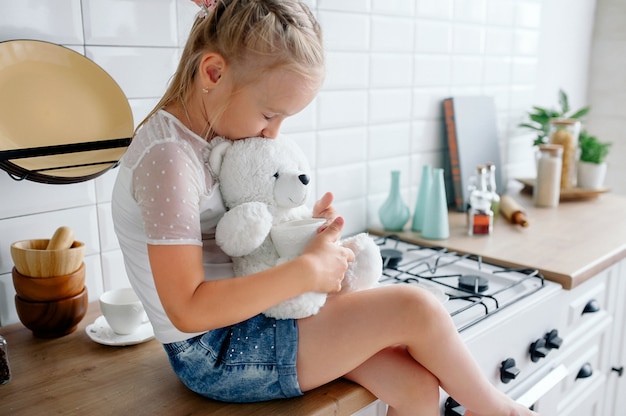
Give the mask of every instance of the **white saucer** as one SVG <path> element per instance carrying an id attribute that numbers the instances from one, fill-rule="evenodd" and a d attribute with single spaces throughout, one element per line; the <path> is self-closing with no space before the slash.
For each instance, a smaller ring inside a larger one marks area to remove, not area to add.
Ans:
<path id="1" fill-rule="evenodd" d="M 125 346 L 139 344 L 150 340 L 154 338 L 154 332 L 150 322 L 143 323 L 134 333 L 126 335 L 120 335 L 115 333 L 108 324 L 105 318 L 101 315 L 91 324 L 87 326 L 85 330 L 87 334 L 93 341 L 104 345 L 115 346 Z"/>

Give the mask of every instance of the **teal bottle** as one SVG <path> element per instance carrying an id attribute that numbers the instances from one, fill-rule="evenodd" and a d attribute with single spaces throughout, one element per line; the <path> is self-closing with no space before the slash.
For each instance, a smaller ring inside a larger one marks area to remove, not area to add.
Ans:
<path id="1" fill-rule="evenodd" d="M 447 239 L 449 236 L 449 227 L 447 201 L 444 180 L 443 169 L 437 168 L 433 170 L 433 175 L 429 198 L 426 209 L 422 233 L 423 238 L 436 240 L 441 239 Z"/>
<path id="2" fill-rule="evenodd" d="M 410 216 L 410 209 L 404 202 L 401 196 L 400 189 L 400 171 L 395 170 L 391 172 L 391 187 L 389 195 L 378 211 L 380 221 L 386 231 L 402 231 L 403 228 L 408 221 Z"/>
<path id="3" fill-rule="evenodd" d="M 426 208 L 429 197 L 432 180 L 432 170 L 429 164 L 422 167 L 422 173 L 415 206 L 411 230 L 419 233 L 423 227 Z"/>

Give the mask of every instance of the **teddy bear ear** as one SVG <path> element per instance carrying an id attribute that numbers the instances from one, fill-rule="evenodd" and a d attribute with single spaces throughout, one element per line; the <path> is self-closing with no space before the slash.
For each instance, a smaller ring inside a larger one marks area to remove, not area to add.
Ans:
<path id="1" fill-rule="evenodd" d="M 229 140 L 224 139 L 224 141 L 221 141 L 216 144 L 211 151 L 207 160 L 210 169 L 213 176 L 218 176 L 222 168 L 222 161 L 224 160 L 224 156 L 228 150 L 234 144 Z"/>
<path id="2" fill-rule="evenodd" d="M 214 176 L 218 176 L 221 170 L 221 167 L 224 156 L 229 148 L 232 146 L 232 141 L 224 140 L 216 145 L 211 151 L 209 155 L 208 161 L 209 167 L 212 172 Z"/>

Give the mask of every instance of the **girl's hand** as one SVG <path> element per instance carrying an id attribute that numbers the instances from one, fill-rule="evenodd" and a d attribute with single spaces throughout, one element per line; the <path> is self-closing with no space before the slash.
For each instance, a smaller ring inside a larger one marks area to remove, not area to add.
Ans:
<path id="1" fill-rule="evenodd" d="M 331 293 L 340 291 L 343 278 L 346 270 L 349 265 L 355 258 L 354 253 L 349 249 L 341 246 L 337 243 L 340 237 L 344 222 L 343 217 L 336 217 L 324 230 L 319 232 L 308 245 L 300 257 L 309 261 L 312 279 L 312 286 L 311 291 L 323 293 Z"/>
<path id="2" fill-rule="evenodd" d="M 314 204 L 312 213 L 314 218 L 322 218 L 326 219 L 325 224 L 321 226 L 318 232 L 322 232 L 337 218 L 338 214 L 332 205 L 334 197 L 332 193 L 327 192 Z"/>

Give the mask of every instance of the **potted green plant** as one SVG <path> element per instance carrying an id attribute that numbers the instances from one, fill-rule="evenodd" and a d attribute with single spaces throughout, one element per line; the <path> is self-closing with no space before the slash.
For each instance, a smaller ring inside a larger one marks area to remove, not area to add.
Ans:
<path id="1" fill-rule="evenodd" d="M 606 173 L 607 165 L 605 161 L 610 149 L 611 143 L 606 142 L 602 142 L 595 137 L 591 135 L 584 129 L 579 136 L 579 141 L 580 155 L 577 168 L 577 173 L 578 187 L 588 189 L 598 189 L 602 187 Z"/>
<path id="2" fill-rule="evenodd" d="M 559 105 L 557 109 L 551 109 L 537 106 L 533 106 L 531 111 L 528 112 L 529 121 L 519 124 L 519 126 L 533 130 L 537 135 L 533 143 L 534 147 L 535 146 L 549 142 L 550 120 L 554 118 L 560 118 L 579 119 L 588 113 L 590 109 L 589 105 L 576 111 L 571 111 L 567 94 L 560 88 L 558 95 L 558 101 Z"/>

